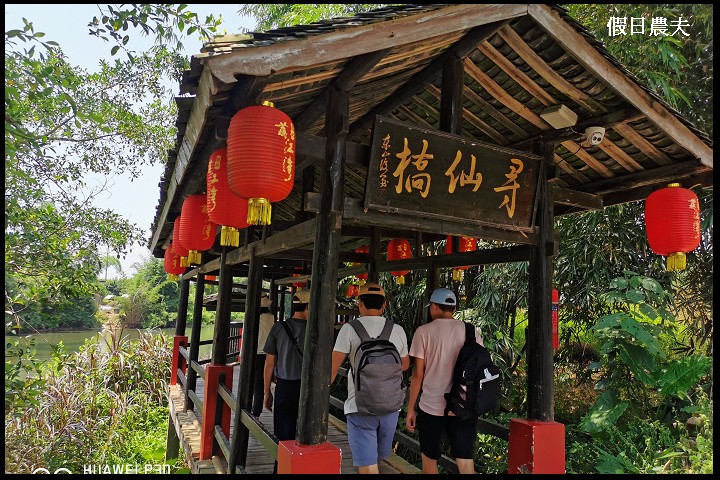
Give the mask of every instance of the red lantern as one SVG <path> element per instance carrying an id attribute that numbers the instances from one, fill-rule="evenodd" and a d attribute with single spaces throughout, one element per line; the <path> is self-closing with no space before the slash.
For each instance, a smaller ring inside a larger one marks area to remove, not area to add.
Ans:
<path id="1" fill-rule="evenodd" d="M 292 190 L 294 180 L 296 140 L 294 126 L 289 116 L 280 110 L 273 108 L 272 102 L 264 102 L 263 105 L 251 106 L 238 111 L 231 119 L 228 130 L 227 148 L 228 160 L 228 180 L 231 190 L 236 194 L 248 199 L 248 224 L 257 225 L 266 225 L 271 223 L 271 203 L 285 199 Z"/>
<path id="2" fill-rule="evenodd" d="M 459 236 L 459 252 L 463 253 L 477 250 L 477 243 L 474 237 Z M 464 276 L 464 270 L 468 270 L 469 266 L 453 267 L 452 277 L 453 281 L 462 281 Z M 453 253 L 452 246 L 452 236 L 448 235 L 446 242 L 446 248 L 445 253 L 449 254 Z"/>
<path id="3" fill-rule="evenodd" d="M 188 196 L 183 203 L 181 210 L 179 239 L 181 244 L 189 250 L 188 260 L 190 264 L 200 264 L 201 260 L 199 252 L 210 249 L 215 242 L 216 229 L 217 225 L 209 220 L 207 213 L 206 194 L 197 194 Z"/>
<path id="4" fill-rule="evenodd" d="M 174 251 L 180 258 L 180 265 L 183 267 L 188 267 L 189 265 L 188 258 L 189 250 L 181 245 L 180 240 L 180 216 L 174 221 L 173 235 L 172 242 L 170 246 Z"/>
<path id="5" fill-rule="evenodd" d="M 207 281 L 217 281 L 217 276 L 215 275 L 209 275 L 205 277 L 206 282 Z"/>
<path id="6" fill-rule="evenodd" d="M 185 269 L 180 262 L 181 258 L 174 250 L 171 245 L 166 248 L 164 256 L 164 269 L 169 276 L 169 281 L 174 281 L 178 280 L 178 277 L 184 273 Z"/>
<path id="7" fill-rule="evenodd" d="M 700 243 L 700 210 L 698 197 L 693 191 L 680 187 L 680 183 L 670 183 L 668 187 L 655 191 L 648 196 L 645 207 L 645 224 L 649 245 L 653 252 L 660 255 L 667 256 L 667 271 L 678 271 L 686 268 L 686 258 L 685 253 L 694 250 Z"/>
<path id="8" fill-rule="evenodd" d="M 228 182 L 227 167 L 227 148 L 221 148 L 212 153 L 209 159 L 206 177 L 207 189 L 207 212 L 209 220 L 221 226 L 220 245 L 239 247 L 239 230 L 248 226 L 247 220 L 248 204 L 247 199 L 235 194 L 231 190 Z"/>
<path id="9" fill-rule="evenodd" d="M 388 261 L 412 258 L 412 254 L 409 241 L 405 239 L 393 239 L 388 243 L 387 250 L 387 257 Z M 392 271 L 391 274 L 396 277 L 395 279 L 397 284 L 401 285 L 405 283 L 404 275 L 410 272 L 410 270 L 405 270 L 403 271 Z"/>
<path id="10" fill-rule="evenodd" d="M 355 275 L 355 276 L 359 281 L 360 279 L 360 285 L 362 285 L 367 281 L 369 277 L 369 273 L 362 273 L 364 274 Z M 369 253 L 369 245 L 364 245 L 360 247 L 359 247 L 354 250 L 354 252 L 359 253 Z M 353 264 L 355 266 L 360 265 L 362 264 L 357 262 Z"/>

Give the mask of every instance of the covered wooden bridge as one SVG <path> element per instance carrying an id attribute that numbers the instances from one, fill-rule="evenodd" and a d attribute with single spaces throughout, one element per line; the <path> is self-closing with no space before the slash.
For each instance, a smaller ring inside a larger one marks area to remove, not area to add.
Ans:
<path id="1" fill-rule="evenodd" d="M 195 472 L 208 465 L 225 472 L 249 472 L 278 458 L 280 472 L 338 473 L 350 453 L 329 421 L 331 354 L 338 315 L 336 299 L 338 280 L 366 272 L 376 281 L 380 272 L 409 271 L 426 277 L 427 292 L 438 286 L 440 269 L 456 266 L 529 261 L 528 412 L 506 426 L 482 426 L 508 441 L 508 472 L 561 473 L 565 471 L 564 428 L 553 420 L 553 374 L 551 328 L 551 286 L 555 246 L 553 217 L 639 200 L 672 182 L 686 186 L 712 186 L 712 142 L 625 70 L 589 33 L 557 6 L 530 4 L 455 5 L 405 5 L 300 26 L 216 38 L 193 57 L 179 89 L 176 147 L 169 154 L 149 246 L 157 258 L 170 246 L 184 199 L 205 192 L 209 156 L 227 143 L 230 120 L 240 110 L 268 101 L 291 118 L 296 136 L 292 192 L 272 206 L 271 224 L 244 228 L 240 247 L 221 246 L 219 239 L 180 278 L 181 302 L 177 325 L 172 377 L 169 455 L 182 443 Z M 265 281 L 278 309 L 275 317 L 282 317 L 292 282 L 310 280 L 311 295 L 296 441 L 276 442 L 266 412 L 258 419 L 249 414 L 258 331 L 259 298 Z M 220 275 L 212 355 L 208 364 L 198 364 L 200 318 L 207 275 Z M 495 248 L 423 257 L 421 246 L 450 236 L 468 236 L 491 241 Z M 243 299 L 242 362 L 236 367 L 230 331 L 233 286 L 245 281 Z M 388 259 L 385 246 L 392 239 L 409 239 L 413 258 Z M 187 313 L 189 282 L 196 282 L 194 312 Z M 192 331 L 186 331 L 187 316 L 192 315 Z M 354 251 L 369 244 L 368 254 Z"/>

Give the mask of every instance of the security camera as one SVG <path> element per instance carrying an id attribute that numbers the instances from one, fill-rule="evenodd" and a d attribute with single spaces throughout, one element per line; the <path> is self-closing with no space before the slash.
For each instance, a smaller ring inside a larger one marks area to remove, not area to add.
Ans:
<path id="1" fill-rule="evenodd" d="M 600 144 L 604 138 L 605 128 L 601 127 L 589 127 L 585 129 L 585 138 L 588 144 L 594 146 Z"/>

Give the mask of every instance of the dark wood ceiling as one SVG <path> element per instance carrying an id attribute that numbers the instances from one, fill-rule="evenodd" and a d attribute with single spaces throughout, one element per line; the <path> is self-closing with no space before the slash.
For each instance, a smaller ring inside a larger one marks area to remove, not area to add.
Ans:
<path id="1" fill-rule="evenodd" d="M 303 221 L 302 183 L 314 180 L 314 190 L 318 192 L 321 160 L 324 153 L 326 90 L 331 87 L 349 93 L 350 124 L 345 186 L 346 206 L 363 199 L 373 120 L 377 114 L 426 128 L 441 128 L 442 67 L 449 55 L 461 59 L 464 70 L 461 135 L 470 139 L 526 151 L 534 141 L 554 142 L 554 176 L 551 180 L 556 216 L 646 198 L 649 193 L 672 181 L 688 186 L 712 186 L 712 141 L 648 89 L 612 57 L 599 42 L 560 7 L 549 5 L 457 5 L 406 5 L 304 25 L 242 35 L 219 36 L 191 58 L 191 67 L 182 78 L 178 107 L 176 148 L 169 152 L 167 166 L 160 184 L 160 196 L 149 244 L 155 256 L 160 257 L 172 236 L 173 223 L 186 196 L 204 191 L 207 160 L 211 152 L 224 143 L 230 118 L 239 109 L 268 100 L 292 118 L 298 135 L 294 189 L 287 199 L 273 205 L 273 228 L 278 231 Z M 541 117 L 542 110 L 562 103 L 579 117 L 574 127 L 556 130 Z M 597 147 L 586 144 L 583 133 L 587 126 L 605 127 L 604 140 Z M 362 243 L 364 232 L 358 227 L 356 234 L 347 234 L 344 251 Z"/>

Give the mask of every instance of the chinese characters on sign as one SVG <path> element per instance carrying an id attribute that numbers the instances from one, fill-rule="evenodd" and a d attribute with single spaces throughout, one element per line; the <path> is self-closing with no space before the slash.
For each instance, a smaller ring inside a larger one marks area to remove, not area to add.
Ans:
<path id="1" fill-rule="evenodd" d="M 506 226 L 516 230 L 529 230 L 532 225 L 540 157 L 526 153 L 495 146 L 438 131 L 425 129 L 378 116 L 375 123 L 365 199 L 365 208 L 375 208 L 379 210 L 467 220 L 473 223 Z"/>
<path id="2" fill-rule="evenodd" d="M 289 124 L 289 132 L 288 129 L 288 125 L 285 121 L 275 125 L 278 129 L 278 136 L 284 138 L 285 144 L 283 151 L 285 156 L 283 160 L 283 172 L 287 174 L 287 177 L 282 180 L 286 182 L 290 181 L 290 182 L 294 181 L 293 171 L 294 165 L 294 150 L 293 146 L 295 142 L 295 133 L 293 124 Z"/>
<path id="3" fill-rule="evenodd" d="M 221 164 L 221 156 L 219 153 L 211 164 L 211 178 L 208 183 L 212 185 L 208 192 L 210 202 L 212 206 L 209 208 L 209 212 L 213 212 L 217 206 L 216 195 L 217 197 L 217 189 L 215 185 L 219 181 L 218 178 L 217 171 L 220 170 Z"/>
<path id="4" fill-rule="evenodd" d="M 689 21 L 681 16 L 676 20 L 671 20 L 669 25 L 666 17 L 652 17 L 648 29 L 649 36 L 673 36 L 680 34 L 686 37 L 690 35 L 683 29 L 691 27 Z M 643 17 L 629 17 L 630 22 L 628 25 L 628 17 L 610 17 L 607 24 L 608 32 L 608 36 L 612 37 L 628 34 L 628 26 L 630 35 L 641 35 L 645 34 L 646 28 L 646 19 Z"/>

